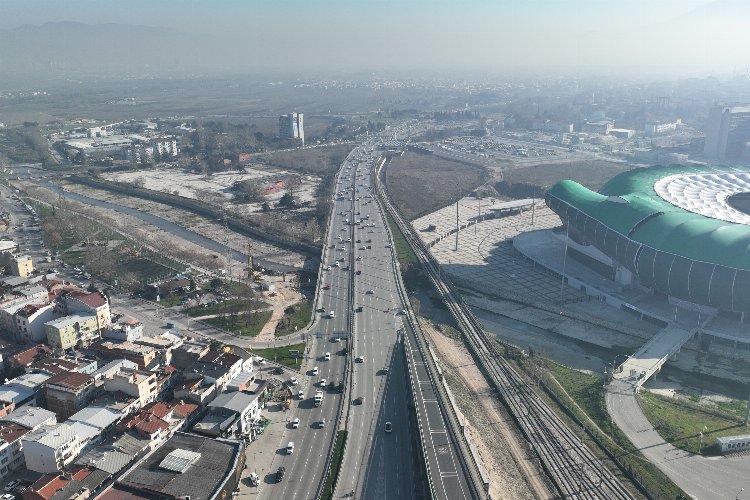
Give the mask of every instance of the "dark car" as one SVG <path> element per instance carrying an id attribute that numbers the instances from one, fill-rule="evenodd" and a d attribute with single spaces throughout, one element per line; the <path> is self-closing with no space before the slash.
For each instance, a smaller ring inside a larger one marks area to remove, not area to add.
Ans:
<path id="1" fill-rule="evenodd" d="M 283 479 L 286 471 L 285 467 L 281 466 L 277 471 L 275 477 L 275 479 L 277 483 L 282 482 Z"/>
<path id="2" fill-rule="evenodd" d="M 356 398 L 353 402 L 355 405 L 359 405 L 363 404 L 364 399 L 361 395 L 360 397 Z"/>
<path id="3" fill-rule="evenodd" d="M 284 371 L 282 367 L 276 367 L 273 371 L 274 374 L 276 374 L 280 375 L 284 373 Z"/>

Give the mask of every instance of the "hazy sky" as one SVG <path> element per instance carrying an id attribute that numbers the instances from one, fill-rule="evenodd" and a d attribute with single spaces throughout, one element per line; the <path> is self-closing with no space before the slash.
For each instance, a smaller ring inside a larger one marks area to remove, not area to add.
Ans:
<path id="1" fill-rule="evenodd" d="M 744 71 L 750 62 L 745 50 L 750 44 L 750 0 L 199 0 L 0 0 L 0 29 L 56 21 L 135 24 L 170 27 L 187 33 L 203 33 L 234 40 L 229 49 L 257 63 L 283 65 L 333 66 L 343 68 L 396 67 L 503 69 L 600 72 L 617 71 L 639 72 L 679 71 L 685 74 Z"/>

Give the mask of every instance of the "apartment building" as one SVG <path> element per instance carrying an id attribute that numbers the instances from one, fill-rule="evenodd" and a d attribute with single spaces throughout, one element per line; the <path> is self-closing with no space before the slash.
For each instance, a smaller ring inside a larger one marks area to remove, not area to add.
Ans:
<path id="1" fill-rule="evenodd" d="M 47 336 L 45 323 L 55 320 L 54 304 L 28 304 L 22 307 L 13 314 L 16 325 L 16 331 L 20 339 L 32 343 L 42 342 L 47 340 Z"/>
<path id="2" fill-rule="evenodd" d="M 50 378 L 43 384 L 42 393 L 45 407 L 49 410 L 55 412 L 59 419 L 66 419 L 87 406 L 93 395 L 95 389 L 94 378 L 89 375 L 75 372 L 64 372 Z"/>
<path id="3" fill-rule="evenodd" d="M 124 368 L 120 368 L 120 370 L 109 378 L 104 379 L 104 386 L 106 391 L 113 392 L 121 392 L 136 398 L 140 401 L 142 407 L 155 400 L 158 394 L 158 385 L 157 375 L 153 372 Z"/>
<path id="4" fill-rule="evenodd" d="M 73 462 L 80 452 L 80 445 L 77 436 L 70 426 L 64 423 L 45 425 L 24 435 L 22 439 L 22 447 L 27 469 L 42 473 L 55 473 L 61 471 L 64 467 Z"/>
<path id="5" fill-rule="evenodd" d="M 54 349 L 61 350 L 67 350 L 72 348 L 80 343 L 85 344 L 99 337 L 99 319 L 94 315 L 90 315 L 74 314 L 74 315 L 62 317 L 45 323 L 45 328 L 48 345 Z"/>

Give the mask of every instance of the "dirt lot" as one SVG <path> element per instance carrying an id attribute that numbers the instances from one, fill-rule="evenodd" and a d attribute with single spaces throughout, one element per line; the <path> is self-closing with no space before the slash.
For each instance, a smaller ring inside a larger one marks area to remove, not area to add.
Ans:
<path id="1" fill-rule="evenodd" d="M 490 477 L 490 499 L 512 499 L 553 498 L 554 496 L 548 488 L 543 475 L 529 457 L 523 439 L 516 434 L 515 426 L 461 342 L 442 333 L 428 322 L 422 319 L 421 324 L 441 358 L 446 378 L 461 410 L 467 418 L 466 429 L 477 448 Z"/>
<path id="2" fill-rule="evenodd" d="M 283 151 L 266 154 L 260 157 L 265 164 L 282 169 L 308 173 L 325 174 L 336 171 L 340 166 L 353 147 L 352 145 L 337 145 L 295 150 Z"/>
<path id="3" fill-rule="evenodd" d="M 483 168 L 469 165 L 431 155 L 423 155 L 407 152 L 403 156 L 393 158 L 387 169 L 387 182 L 389 192 L 406 217 L 410 220 L 444 207 L 469 194 L 488 179 L 488 175 Z"/>
<path id="4" fill-rule="evenodd" d="M 544 189 L 563 179 L 569 179 L 579 182 L 595 191 L 617 174 L 635 168 L 629 164 L 602 160 L 591 159 L 561 163 L 545 163 L 537 165 L 527 165 L 511 167 L 503 171 L 502 180 L 506 186 L 512 184 L 522 184 L 535 185 Z M 500 195 L 504 195 L 502 182 L 495 185 Z"/>

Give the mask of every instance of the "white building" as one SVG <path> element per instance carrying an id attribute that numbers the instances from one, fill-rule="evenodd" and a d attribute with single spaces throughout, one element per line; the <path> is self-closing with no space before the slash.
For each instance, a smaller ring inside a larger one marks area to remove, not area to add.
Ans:
<path id="1" fill-rule="evenodd" d="M 113 374 L 111 378 L 106 378 L 104 384 L 105 390 L 111 392 L 119 391 L 139 399 L 142 407 L 155 400 L 158 394 L 158 387 L 156 374 L 152 372 L 125 368 L 121 368 L 118 372 Z"/>
<path id="2" fill-rule="evenodd" d="M 29 429 L 12 422 L 0 422 L 0 481 L 4 482 L 7 476 L 24 465 L 24 455 L 22 449 L 22 440 L 23 436 L 30 432 Z"/>
<path id="3" fill-rule="evenodd" d="M 16 330 L 19 338 L 30 343 L 37 343 L 46 341 L 47 337 L 45 326 L 46 323 L 55 319 L 54 304 L 27 304 L 15 312 L 14 316 L 16 324 Z"/>
<path id="4" fill-rule="evenodd" d="M 22 445 L 27 469 L 42 473 L 57 473 L 64 467 L 75 460 L 80 452 L 80 443 L 77 436 L 70 426 L 64 423 L 43 426 L 29 433 L 22 438 Z"/>
<path id="5" fill-rule="evenodd" d="M 151 146 L 153 151 L 153 155 L 162 159 L 177 157 L 178 153 L 177 140 L 175 137 L 159 137 L 151 139 Z"/>

